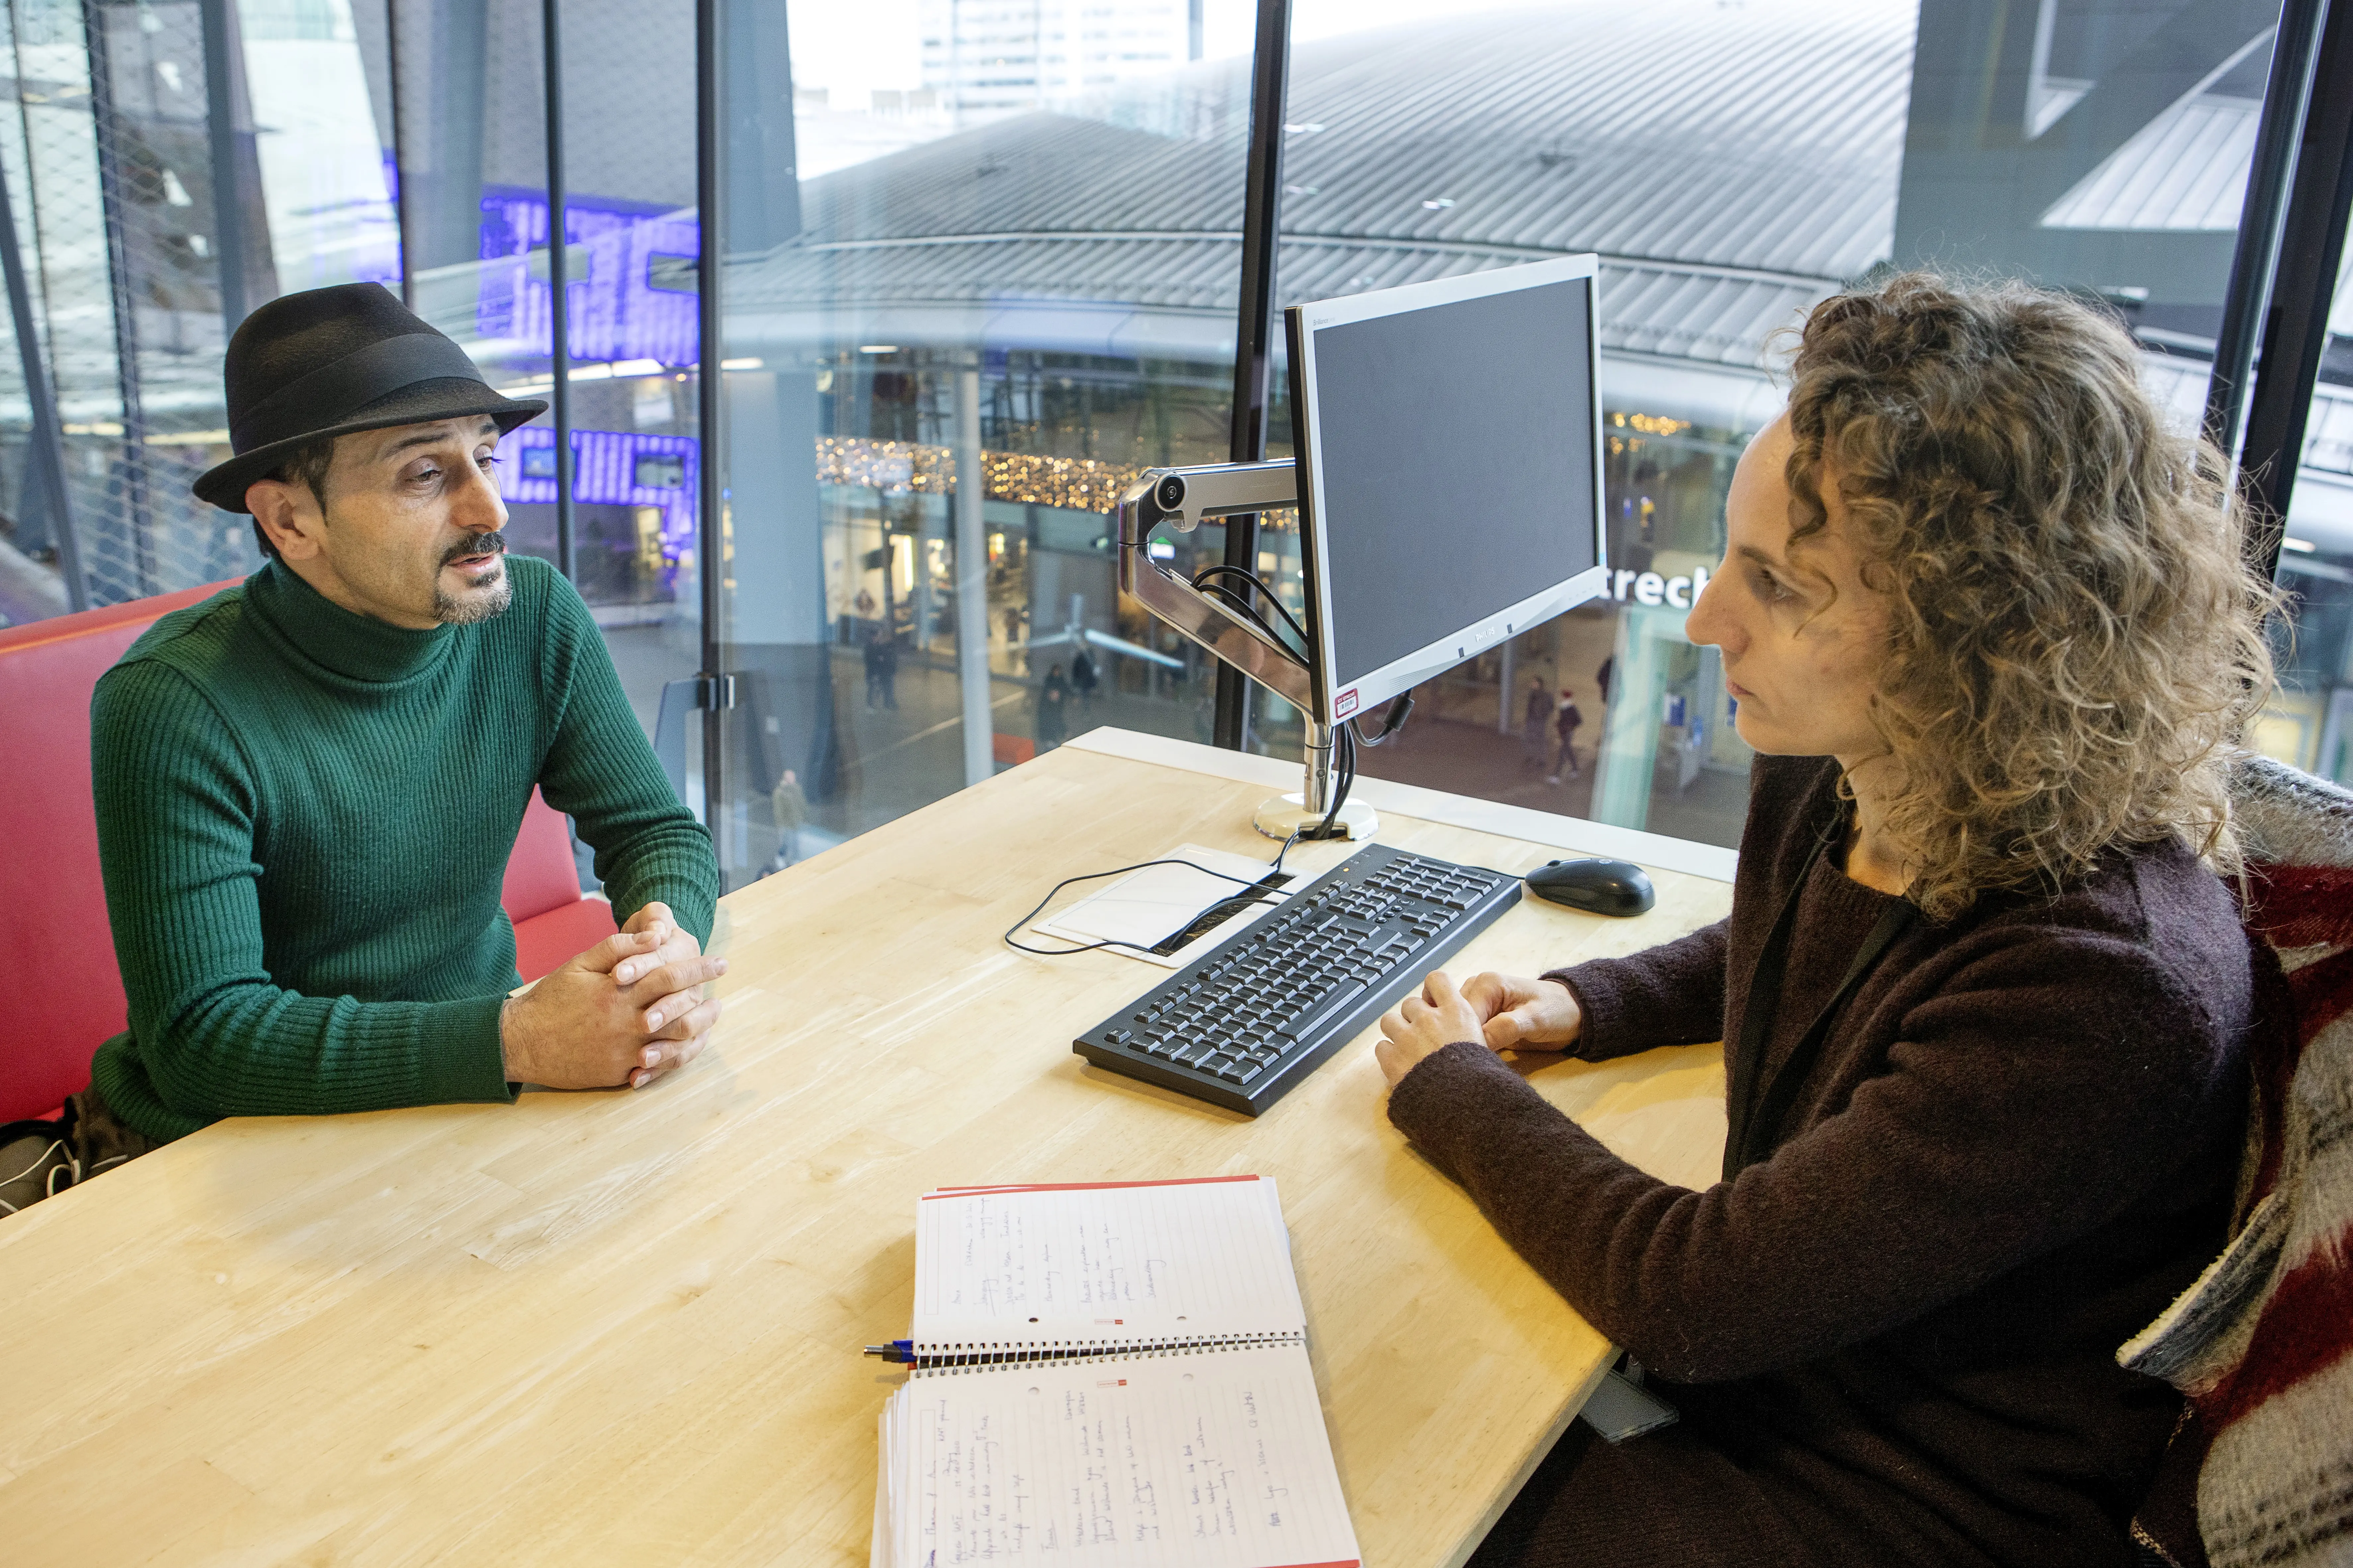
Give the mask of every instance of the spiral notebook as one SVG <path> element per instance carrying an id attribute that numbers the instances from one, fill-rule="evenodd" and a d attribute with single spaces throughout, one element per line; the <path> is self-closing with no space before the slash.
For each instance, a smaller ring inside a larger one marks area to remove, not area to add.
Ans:
<path id="1" fill-rule="evenodd" d="M 1356 1568 L 1358 1558 L 1305 1348 L 1305 1325 L 1273 1181 L 1246 1176 L 1156 1183 L 941 1189 L 919 1200 L 912 1374 L 881 1413 L 872 1568 L 939 1568 L 967 1562 L 1118 1568 Z"/>

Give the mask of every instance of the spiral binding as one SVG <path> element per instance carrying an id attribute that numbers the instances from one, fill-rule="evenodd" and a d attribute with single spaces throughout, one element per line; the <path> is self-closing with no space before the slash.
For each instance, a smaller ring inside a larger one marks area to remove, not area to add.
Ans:
<path id="1" fill-rule="evenodd" d="M 998 1366 L 1039 1363 L 1082 1365 L 1176 1355 L 1205 1353 L 1223 1350 L 1304 1344 L 1303 1330 L 1180 1337 L 1137 1341 L 1031 1342 L 984 1342 L 935 1343 L 916 1346 L 913 1377 L 945 1375 Z"/>

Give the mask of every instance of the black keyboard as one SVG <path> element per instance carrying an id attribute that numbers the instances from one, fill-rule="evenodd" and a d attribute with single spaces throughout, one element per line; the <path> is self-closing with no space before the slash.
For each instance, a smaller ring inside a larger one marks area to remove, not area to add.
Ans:
<path id="1" fill-rule="evenodd" d="M 1521 898 L 1518 878 L 1373 844 L 1299 890 L 1286 904 L 1213 949 L 1075 1041 L 1074 1051 L 1099 1066 L 1255 1116 L 1265 1110 Z"/>

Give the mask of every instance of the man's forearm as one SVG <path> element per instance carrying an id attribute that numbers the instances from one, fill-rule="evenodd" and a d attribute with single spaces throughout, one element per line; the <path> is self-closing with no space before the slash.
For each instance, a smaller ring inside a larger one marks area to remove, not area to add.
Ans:
<path id="1" fill-rule="evenodd" d="M 267 985 L 242 986 L 170 1020 L 132 1020 L 138 1057 L 163 1103 L 178 1114 L 198 1120 L 248 1114 L 327 1114 L 437 1103 L 501 1101 L 512 1099 L 501 1037 L 501 994 L 434 1003 L 375 1002 L 310 997 Z"/>

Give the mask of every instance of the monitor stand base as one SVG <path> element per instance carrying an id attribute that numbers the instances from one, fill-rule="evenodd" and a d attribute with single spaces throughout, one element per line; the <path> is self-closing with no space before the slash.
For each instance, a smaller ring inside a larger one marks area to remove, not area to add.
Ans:
<path id="1" fill-rule="evenodd" d="M 1257 809 L 1252 825 L 1261 835 L 1280 841 L 1288 840 L 1294 832 L 1309 831 L 1320 826 L 1326 814 L 1324 807 L 1310 811 L 1303 806 L 1303 794 L 1297 792 L 1268 798 Z M 1377 813 L 1370 802 L 1352 799 L 1345 803 L 1335 824 L 1335 837 L 1360 842 L 1369 839 L 1378 827 Z"/>

